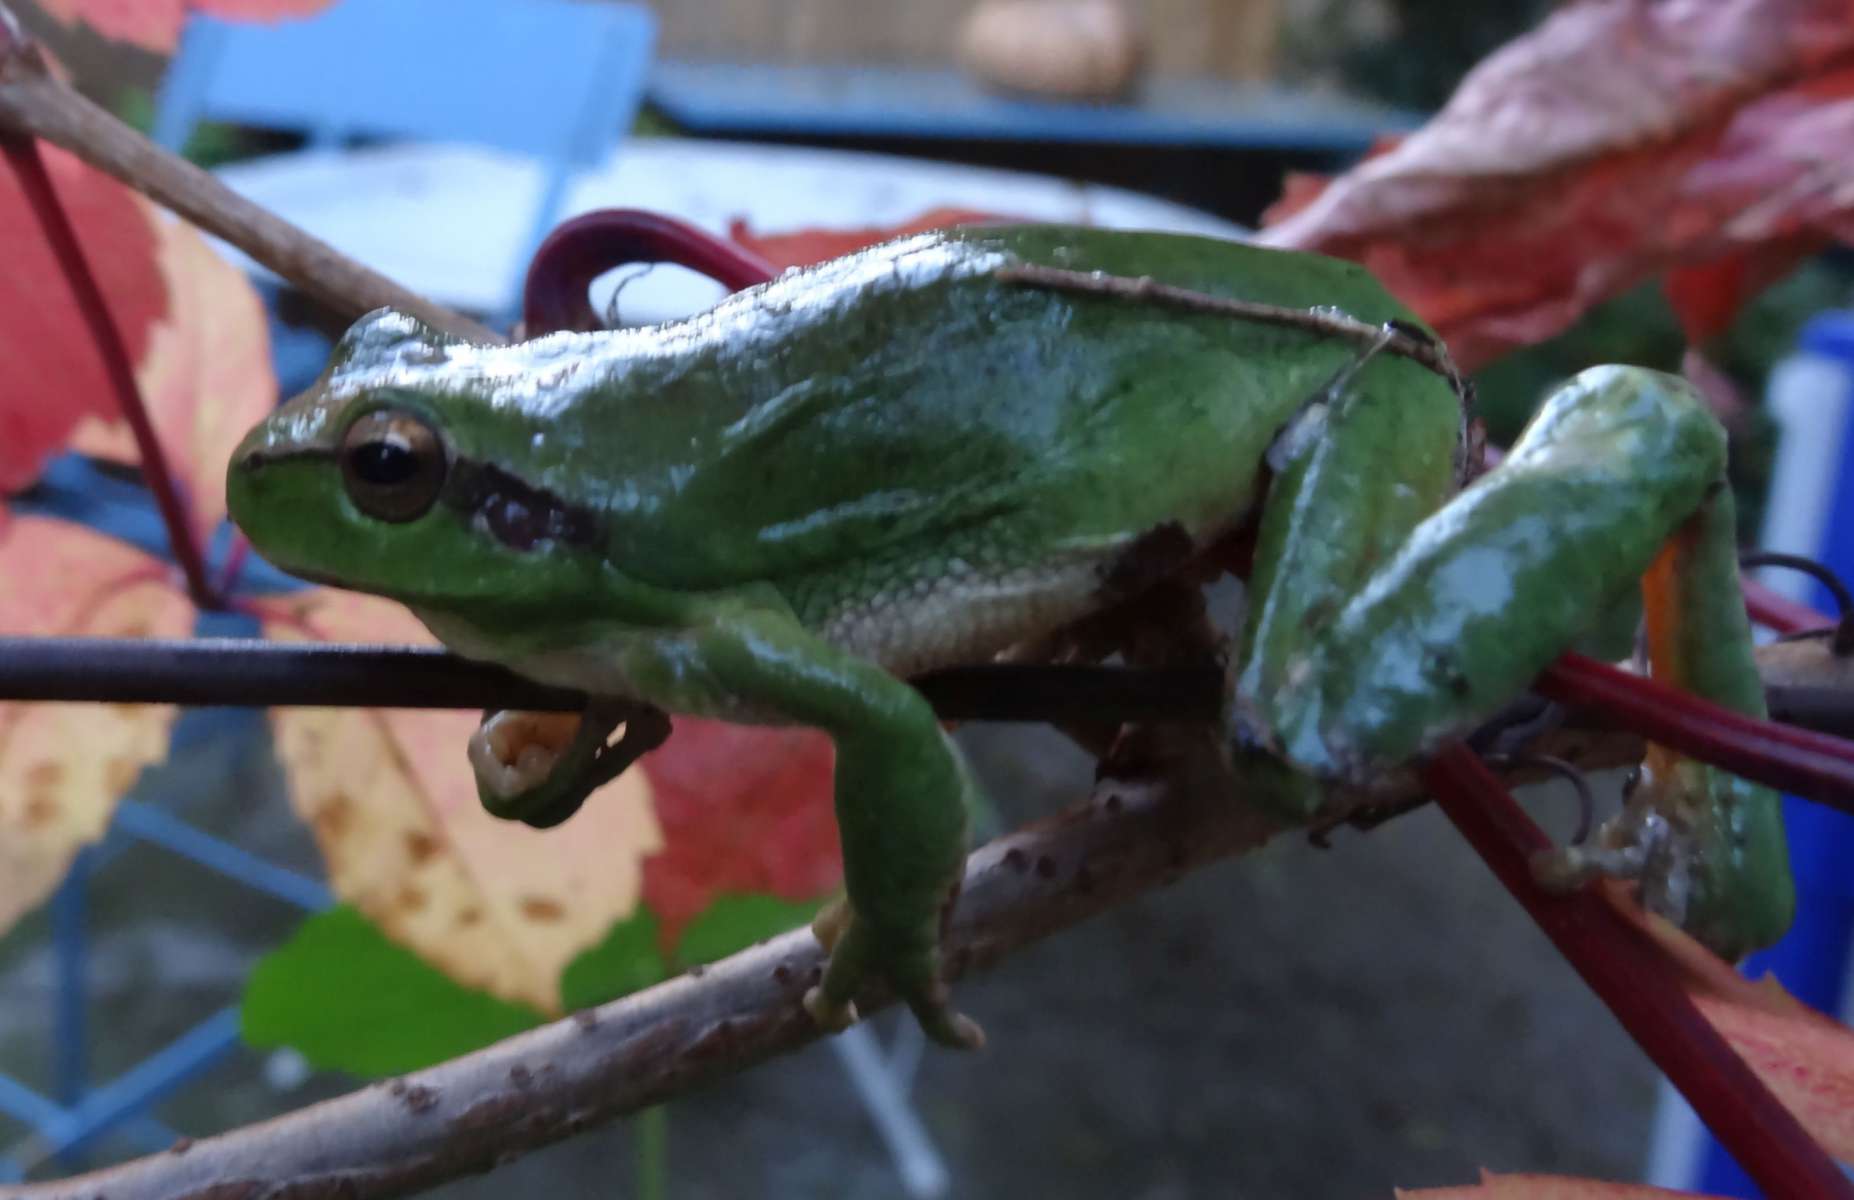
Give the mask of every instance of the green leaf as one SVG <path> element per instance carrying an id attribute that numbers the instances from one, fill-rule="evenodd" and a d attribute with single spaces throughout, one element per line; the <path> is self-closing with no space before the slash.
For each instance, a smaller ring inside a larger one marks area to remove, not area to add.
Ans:
<path id="1" fill-rule="evenodd" d="M 318 1068 L 341 1070 L 364 1076 L 386 1076 L 422 1068 L 482 1047 L 543 1022 L 540 1013 L 462 986 L 386 937 L 373 923 L 352 907 L 342 906 L 308 917 L 287 944 L 259 961 L 248 980 L 241 1006 L 242 1036 L 252 1047 L 293 1047 Z"/>
<path id="2" fill-rule="evenodd" d="M 560 989 L 563 1006 L 570 1010 L 588 1008 L 655 984 L 668 976 L 668 967 L 658 949 L 658 924 L 654 914 L 641 909 L 632 916 L 614 924 L 602 940 L 573 959 L 561 973 Z"/>
<path id="3" fill-rule="evenodd" d="M 721 896 L 687 925 L 677 946 L 676 956 L 680 964 L 691 966 L 717 961 L 753 944 L 785 932 L 809 921 L 820 906 L 821 900 L 791 901 L 764 894 L 734 894 Z"/>

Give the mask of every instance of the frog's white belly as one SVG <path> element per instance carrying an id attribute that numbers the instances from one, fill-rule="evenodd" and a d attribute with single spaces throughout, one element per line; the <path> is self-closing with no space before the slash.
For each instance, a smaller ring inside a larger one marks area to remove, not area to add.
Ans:
<path id="1" fill-rule="evenodd" d="M 985 661 L 1010 645 L 1054 631 L 1097 607 L 1101 580 L 1099 556 L 1091 555 L 1072 562 L 1006 570 L 985 570 L 957 561 L 934 575 L 904 581 L 827 616 L 817 630 L 827 641 L 903 677 L 942 667 Z"/>
<path id="2" fill-rule="evenodd" d="M 825 616 L 815 630 L 825 641 L 902 677 L 941 667 L 985 661 L 1009 645 L 1050 632 L 1088 612 L 1099 603 L 1100 562 L 1093 555 L 1066 564 L 987 572 L 955 562 L 952 569 L 898 583 Z M 647 700 L 681 712 L 746 723 L 784 723 L 782 714 L 751 704 L 709 679 L 695 643 L 696 631 L 630 628 L 615 623 L 582 644 L 513 646 L 463 617 L 416 607 L 414 611 L 437 638 L 462 657 L 498 663 L 530 679 L 595 695 Z M 632 667 L 647 662 L 650 680 L 633 678 Z"/>

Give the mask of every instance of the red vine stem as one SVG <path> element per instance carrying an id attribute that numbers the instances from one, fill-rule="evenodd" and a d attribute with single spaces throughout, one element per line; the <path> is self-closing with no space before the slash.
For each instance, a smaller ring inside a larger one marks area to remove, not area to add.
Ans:
<path id="1" fill-rule="evenodd" d="M 1834 625 L 1834 619 L 1807 605 L 1794 600 L 1750 578 L 1743 578 L 1741 584 L 1748 612 L 1753 622 L 1781 634 L 1789 634 Z"/>
<path id="2" fill-rule="evenodd" d="M 633 209 L 606 209 L 586 213 L 562 223 L 543 241 L 530 265 L 524 287 L 523 324 L 529 336 L 561 330 L 593 331 L 603 327 L 599 316 L 591 306 L 586 292 L 595 278 L 616 267 L 636 263 L 673 263 L 701 273 L 735 291 L 769 281 L 777 271 L 757 254 L 687 222 L 648 211 Z"/>
<path id="3" fill-rule="evenodd" d="M 70 286 L 101 359 L 121 415 L 129 425 L 139 450 L 143 475 L 167 528 L 172 552 L 186 580 L 188 593 L 196 605 L 207 610 L 223 607 L 222 598 L 210 582 L 185 499 L 169 469 L 135 379 L 132 362 L 65 209 L 58 198 L 36 143 L 25 138 L 0 137 L 0 147 L 13 169 Z M 5 49 L 4 37 L 0 37 L 0 51 Z"/>
<path id="4" fill-rule="evenodd" d="M 1846 811 L 1854 812 L 1854 743 L 1830 735 L 1746 716 L 1685 692 L 1578 654 L 1566 653 L 1545 670 L 1534 687 L 1548 698 L 1598 713 L 1656 743 L 1765 784 Z"/>
<path id="5" fill-rule="evenodd" d="M 1695 1111 L 1768 1196 L 1797 1200 L 1854 1196 L 1854 1185 L 1696 1008 L 1666 953 L 1612 906 L 1601 891 L 1592 888 L 1564 894 L 1547 892 L 1534 880 L 1529 860 L 1552 844 L 1481 761 L 1464 746 L 1455 743 L 1424 767 L 1425 779 L 1446 815 L 1628 1032 L 1687 1099 Z"/>

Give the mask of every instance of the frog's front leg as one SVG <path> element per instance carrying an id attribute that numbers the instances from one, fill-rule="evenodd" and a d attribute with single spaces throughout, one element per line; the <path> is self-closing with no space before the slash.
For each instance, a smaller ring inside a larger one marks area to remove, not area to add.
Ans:
<path id="1" fill-rule="evenodd" d="M 1328 620 L 1307 612 L 1258 639 L 1233 689 L 1229 712 L 1235 743 L 1270 750 L 1305 771 L 1367 785 L 1381 772 L 1459 736 L 1513 697 L 1644 576 L 1655 671 L 1679 685 L 1743 712 L 1763 713 L 1748 626 L 1737 588 L 1724 433 L 1690 386 L 1658 372 L 1615 367 L 1588 370 L 1548 400 L 1505 462 L 1420 522 Z M 1567 883 L 1609 867 L 1638 873 L 1645 899 L 1730 958 L 1775 939 L 1788 923 L 1791 895 L 1778 798 L 1768 790 L 1656 749 L 1627 810 L 1602 834 L 1603 853 L 1566 853 L 1553 873 Z M 1271 590 L 1257 600 L 1265 614 L 1276 599 Z"/>
<path id="2" fill-rule="evenodd" d="M 623 630 L 583 640 L 574 651 L 591 661 L 585 674 L 623 680 L 628 691 L 674 712 L 815 726 L 830 734 L 836 746 L 835 797 L 849 905 L 842 921 L 820 921 L 820 935 L 832 953 L 823 980 L 806 996 L 806 1008 L 826 1028 L 842 1028 L 855 1019 L 853 998 L 867 976 L 884 977 L 915 1013 L 927 1033 L 942 1043 L 966 1048 L 983 1044 L 979 1026 L 951 1008 L 938 970 L 941 922 L 963 876 L 967 814 L 973 787 L 962 760 L 924 698 L 912 687 L 870 662 L 833 647 L 770 604 L 725 599 L 703 604 L 677 627 L 651 631 Z M 590 746 L 603 743 L 611 725 L 589 719 L 533 780 L 520 785 L 522 796 L 548 817 L 588 790 L 574 772 L 582 769 Z"/>
<path id="3" fill-rule="evenodd" d="M 831 954 L 823 980 L 805 998 L 806 1008 L 826 1028 L 841 1028 L 856 1019 L 852 1000 L 867 974 L 884 977 L 907 1002 L 930 1037 L 948 1046 L 977 1048 L 984 1040 L 978 1025 L 951 1008 L 939 970 L 941 925 L 963 877 L 967 822 L 973 787 L 962 759 L 921 693 L 878 666 L 827 644 L 785 613 L 748 609 L 719 616 L 692 634 L 689 647 L 701 670 L 724 692 L 791 720 L 826 730 L 835 743 L 835 801 L 849 904 L 847 920 L 825 930 Z"/>

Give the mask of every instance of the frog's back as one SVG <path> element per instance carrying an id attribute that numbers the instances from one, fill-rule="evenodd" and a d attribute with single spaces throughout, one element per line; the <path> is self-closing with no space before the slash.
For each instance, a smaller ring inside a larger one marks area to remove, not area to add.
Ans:
<path id="1" fill-rule="evenodd" d="M 959 660 L 1073 619 L 1145 569 L 1175 560 L 1241 519 L 1252 503 L 1264 450 L 1286 419 L 1357 351 L 1297 330 L 1000 280 L 999 269 L 1024 264 L 1152 278 L 1203 292 L 1301 308 L 1335 306 L 1371 322 L 1410 316 L 1352 264 L 1197 238 L 1021 226 L 925 235 L 783 277 L 689 322 L 614 337 L 631 348 L 574 392 L 585 456 L 574 475 L 610 481 L 594 505 L 608 516 L 608 555 L 628 574 L 671 588 L 700 592 L 759 582 L 778 587 L 806 622 L 902 671 Z M 1372 365 L 1372 372 L 1421 369 L 1398 361 Z"/>

